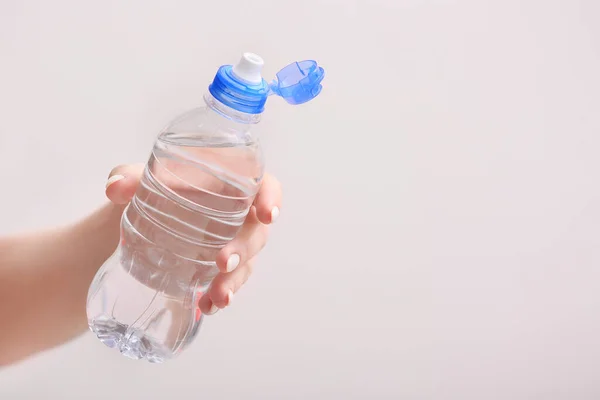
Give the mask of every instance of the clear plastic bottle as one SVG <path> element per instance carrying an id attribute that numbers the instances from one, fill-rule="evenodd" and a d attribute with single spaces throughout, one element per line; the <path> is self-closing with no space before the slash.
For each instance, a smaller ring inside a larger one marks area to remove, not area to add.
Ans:
<path id="1" fill-rule="evenodd" d="M 99 270 L 89 289 L 87 307 L 89 327 L 103 343 L 130 358 L 159 362 L 172 358 L 188 345 L 196 335 L 204 317 L 196 305 L 218 272 L 215 261 L 217 252 L 234 238 L 244 221 L 260 185 L 264 170 L 264 161 L 258 139 L 251 133 L 251 127 L 259 121 L 269 94 L 278 95 L 291 104 L 301 104 L 317 96 L 320 92 L 324 72 L 313 60 L 291 64 L 279 72 L 270 85 L 259 75 L 264 61 L 258 56 L 247 52 L 235 66 L 225 65 L 219 69 L 204 98 L 205 106 L 188 112 L 176 119 L 160 133 L 155 143 L 136 194 L 122 216 L 120 245 L 112 256 Z"/>

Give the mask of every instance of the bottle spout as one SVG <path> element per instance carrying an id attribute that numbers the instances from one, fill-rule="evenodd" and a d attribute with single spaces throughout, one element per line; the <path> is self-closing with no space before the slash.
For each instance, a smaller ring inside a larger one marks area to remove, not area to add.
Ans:
<path id="1" fill-rule="evenodd" d="M 290 64 L 278 72 L 275 79 L 270 85 L 271 93 L 281 97 L 290 104 L 295 105 L 301 104 L 309 101 L 318 96 L 322 89 L 321 83 L 324 77 L 325 72 L 323 68 L 317 65 L 316 61 L 310 60 L 295 62 Z"/>
<path id="2" fill-rule="evenodd" d="M 248 83 L 253 84 L 261 84 L 262 80 L 261 71 L 264 65 L 264 61 L 261 57 L 255 54 L 247 52 L 243 54 L 240 60 L 237 64 L 232 67 L 232 71 L 233 75 L 242 80 Z"/>

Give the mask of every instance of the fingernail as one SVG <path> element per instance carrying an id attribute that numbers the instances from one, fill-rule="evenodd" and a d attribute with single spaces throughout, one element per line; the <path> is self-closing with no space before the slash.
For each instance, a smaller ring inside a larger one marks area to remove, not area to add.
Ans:
<path id="1" fill-rule="evenodd" d="M 276 206 L 272 208 L 271 213 L 271 223 L 273 223 L 276 221 L 280 214 L 280 211 L 278 207 Z"/>
<path id="2" fill-rule="evenodd" d="M 227 295 L 227 302 L 226 306 L 230 306 L 232 302 L 233 298 L 233 291 L 231 290 L 230 289 Z"/>
<path id="3" fill-rule="evenodd" d="M 220 309 L 214 304 L 212 304 L 211 308 L 209 310 L 206 314 L 207 315 L 212 315 L 216 313 Z"/>
<path id="4" fill-rule="evenodd" d="M 107 180 L 105 188 L 107 188 L 112 184 L 116 182 L 125 178 L 123 175 L 113 175 Z"/>
<path id="5" fill-rule="evenodd" d="M 237 254 L 234 254 L 230 255 L 227 261 L 226 270 L 227 272 L 231 272 L 237 268 L 240 262 L 240 256 Z"/>

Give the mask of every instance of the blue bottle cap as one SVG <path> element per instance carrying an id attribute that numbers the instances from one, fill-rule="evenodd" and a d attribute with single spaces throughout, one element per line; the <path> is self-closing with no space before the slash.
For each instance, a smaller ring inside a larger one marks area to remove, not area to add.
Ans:
<path id="1" fill-rule="evenodd" d="M 227 106 L 237 111 L 250 114 L 259 114 L 263 112 L 265 104 L 270 92 L 268 84 L 263 80 L 258 83 L 248 82 L 234 74 L 232 65 L 224 65 L 219 68 L 212 83 L 209 87 L 209 91 L 215 99 Z"/>
<path id="2" fill-rule="evenodd" d="M 287 66 L 278 72 L 275 79 L 270 86 L 272 92 L 286 100 L 290 104 L 296 105 L 304 103 L 313 99 L 321 92 L 322 88 L 321 82 L 324 77 L 324 69 L 318 66 L 316 62 L 312 60 L 304 60 L 306 61 L 295 62 Z"/>
<path id="3" fill-rule="evenodd" d="M 263 65 L 262 59 L 257 55 L 250 53 L 245 53 L 239 63 L 234 66 L 226 65 L 220 67 L 213 81 L 209 87 L 209 91 L 216 100 L 233 109 L 247 114 L 257 114 L 262 113 L 268 96 L 273 94 L 281 97 L 288 103 L 294 105 L 302 104 L 316 97 L 322 90 L 321 82 L 324 77 L 324 69 L 318 66 L 315 61 L 309 60 L 291 63 L 276 74 L 276 78 L 270 85 L 260 77 L 260 71 Z"/>

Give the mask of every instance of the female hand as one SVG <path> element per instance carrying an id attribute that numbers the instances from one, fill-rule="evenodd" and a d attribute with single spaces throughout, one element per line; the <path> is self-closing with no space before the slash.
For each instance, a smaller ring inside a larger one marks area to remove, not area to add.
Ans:
<path id="1" fill-rule="evenodd" d="M 205 315 L 210 315 L 231 304 L 233 296 L 247 280 L 252 272 L 256 255 L 260 252 L 267 242 L 269 226 L 278 218 L 280 212 L 282 193 L 280 183 L 269 174 L 265 174 L 262 184 L 244 224 L 234 239 L 218 252 L 216 259 L 216 263 L 220 271 L 213 281 L 210 288 L 201 298 L 199 302 L 199 308 Z M 135 193 L 144 169 L 144 165 L 121 165 L 112 170 L 106 185 L 106 195 L 114 204 L 123 205 L 128 203 Z"/>

